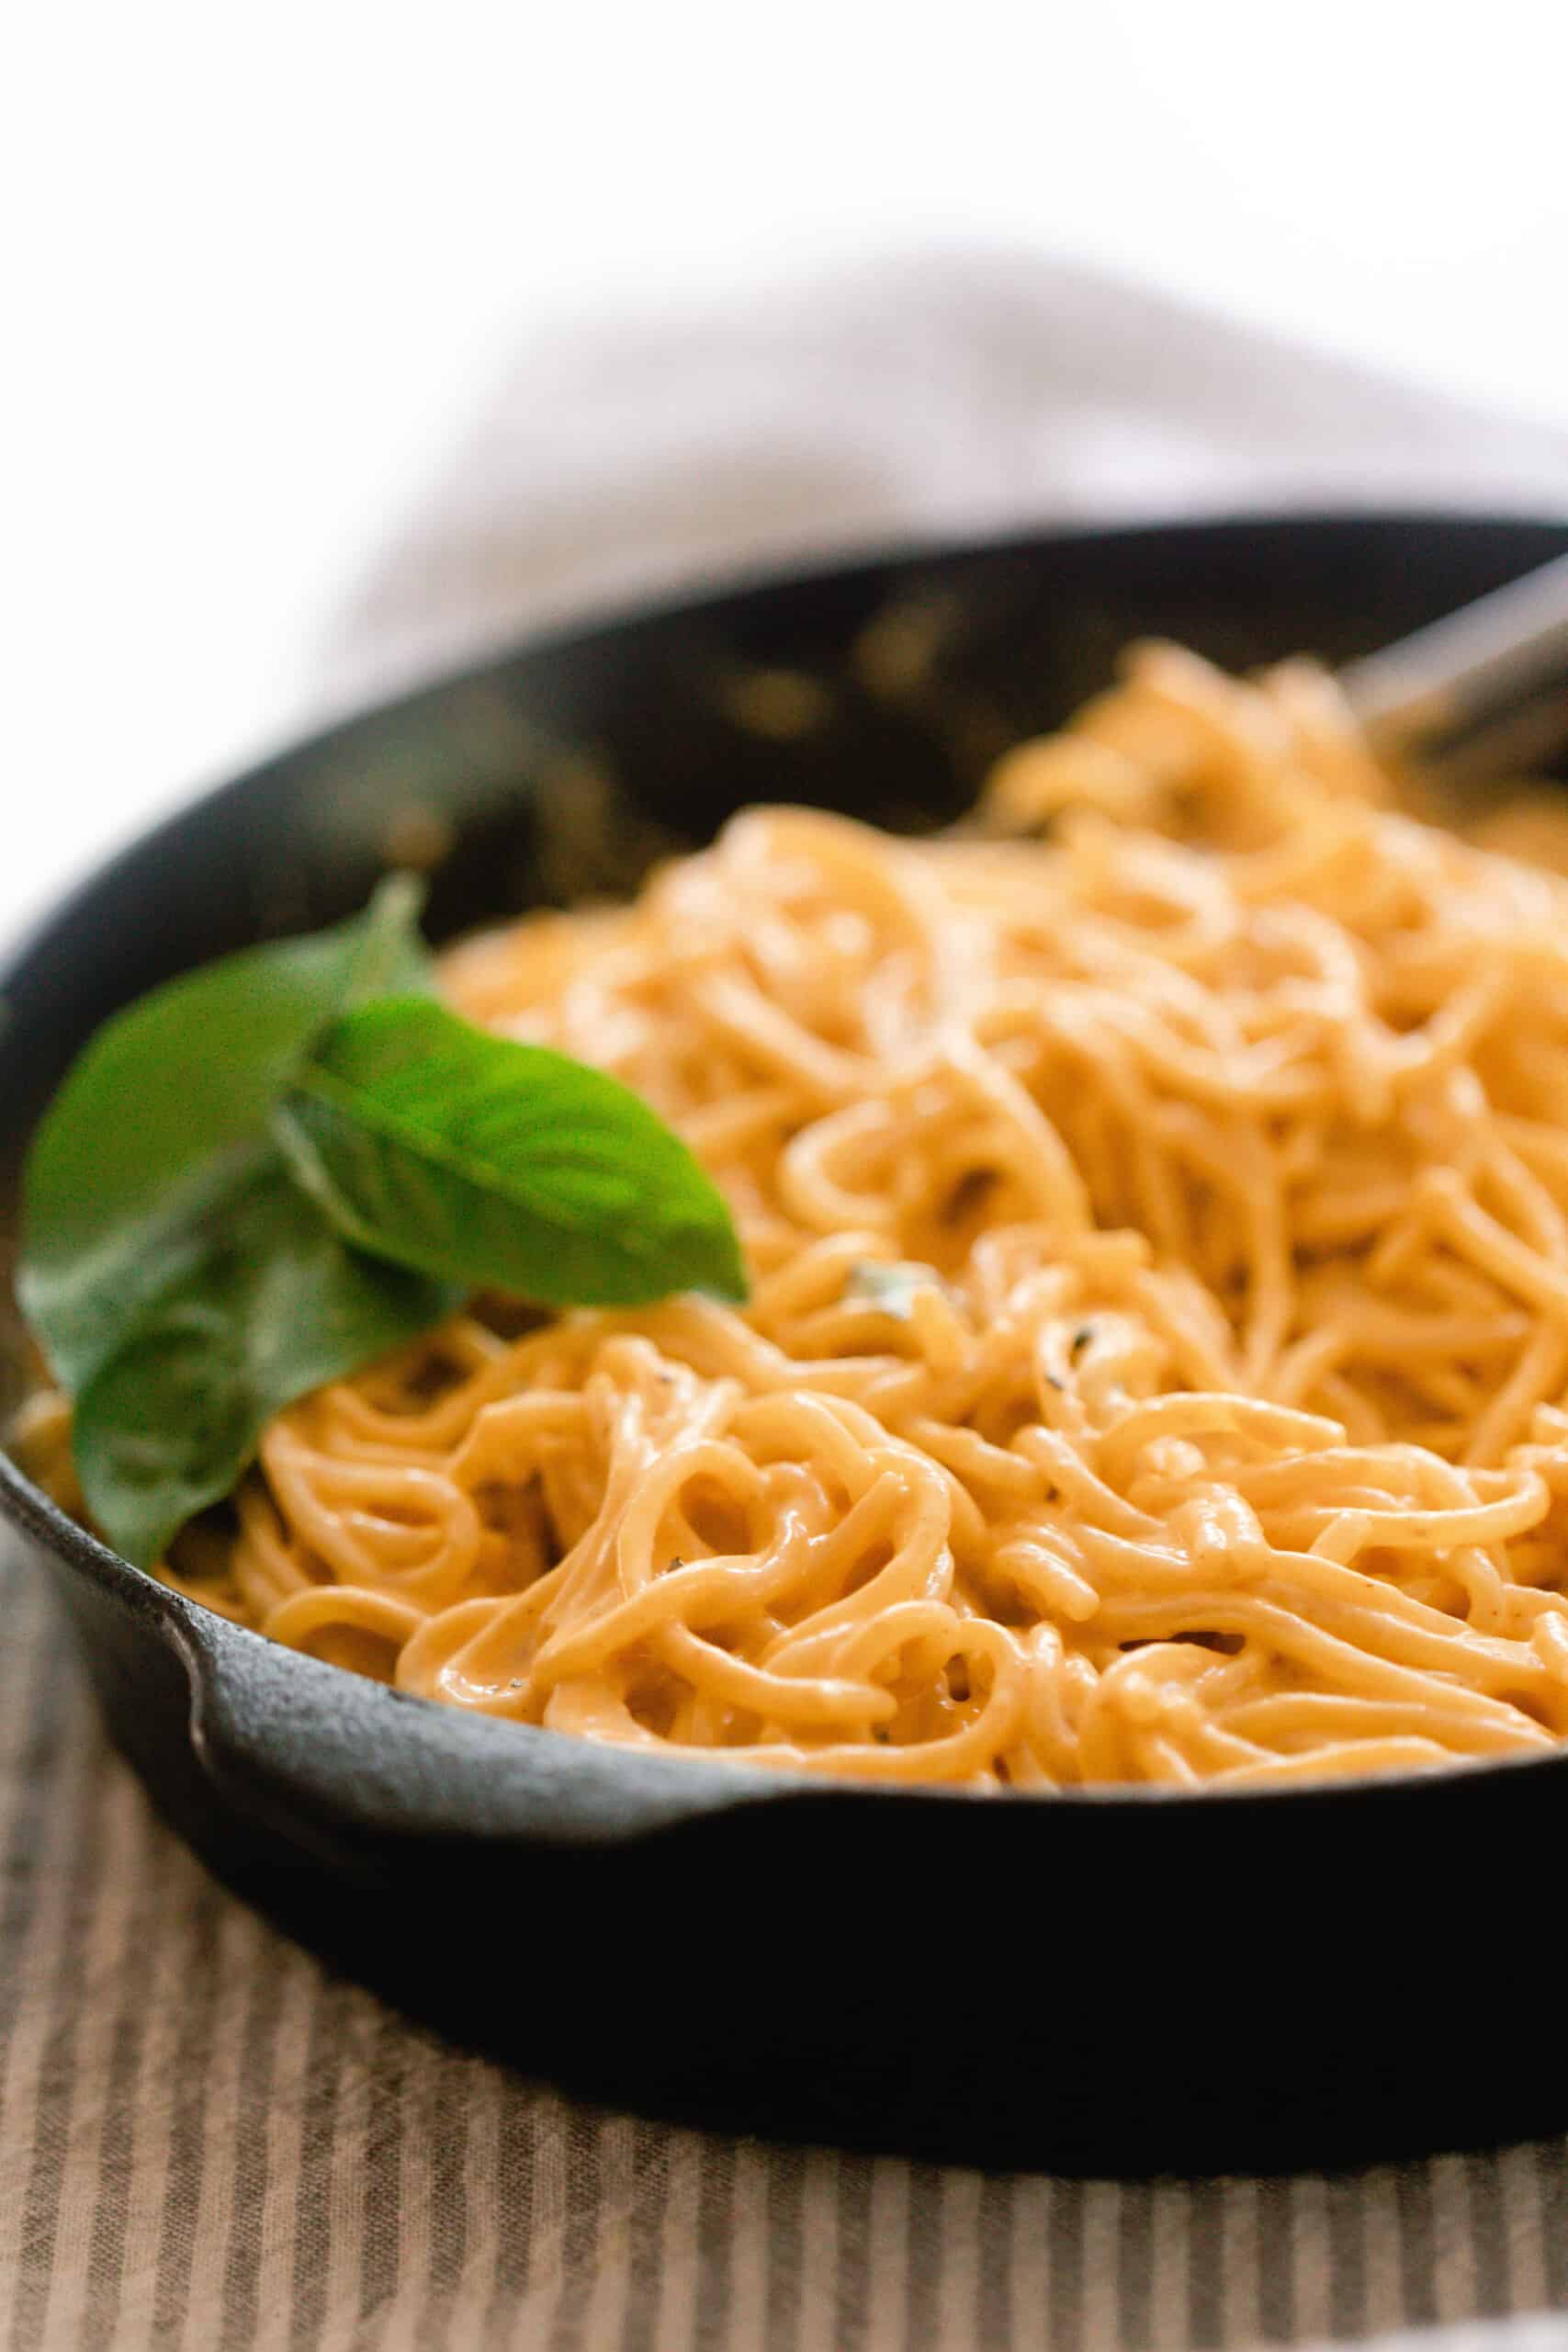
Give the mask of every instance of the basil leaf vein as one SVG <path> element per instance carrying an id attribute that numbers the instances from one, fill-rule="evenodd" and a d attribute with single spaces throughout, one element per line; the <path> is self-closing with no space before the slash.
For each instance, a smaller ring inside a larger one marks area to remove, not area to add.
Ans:
<path id="1" fill-rule="evenodd" d="M 637 1306 L 690 1288 L 740 1301 L 747 1288 L 735 1231 L 723 1198 L 693 1153 L 637 1096 L 613 1078 L 545 1047 L 520 1044 L 475 1028 L 434 1001 L 406 997 L 380 1000 L 346 1015 L 319 1038 L 278 1099 L 272 1124 L 298 1177 L 348 1240 L 418 1270 L 555 1306 Z"/>

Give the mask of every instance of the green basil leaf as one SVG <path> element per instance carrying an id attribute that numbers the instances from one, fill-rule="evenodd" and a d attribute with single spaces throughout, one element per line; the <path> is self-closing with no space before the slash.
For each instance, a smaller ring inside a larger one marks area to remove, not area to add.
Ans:
<path id="1" fill-rule="evenodd" d="M 233 1489 L 270 1418 L 296 1398 L 411 1340 L 457 1307 L 462 1293 L 355 1251 L 295 1182 L 276 1147 L 265 1143 L 233 1158 L 201 1211 L 162 1245 L 156 1288 L 123 1344 L 99 1363 L 75 1400 L 73 1447 L 87 1508 L 107 1539 L 132 1563 L 151 1566 L 189 1517 Z"/>
<path id="2" fill-rule="evenodd" d="M 173 980 L 109 1019 L 82 1052 L 39 1127 L 25 1175 L 17 1291 L 63 1386 L 77 1394 L 126 1340 L 162 1285 L 165 1262 L 193 1222 L 204 1219 L 225 1196 L 246 1153 L 265 1133 L 270 1106 L 318 1033 L 349 1006 L 383 991 L 423 986 L 429 964 L 416 930 L 421 892 L 406 877 L 393 877 L 361 916 L 332 932 L 257 946 Z"/>
<path id="3" fill-rule="evenodd" d="M 363 912 L 321 938 L 347 940 L 348 960 L 341 989 L 331 1012 L 335 1016 L 386 994 L 434 995 L 434 962 L 419 929 L 428 888 L 422 877 L 404 871 L 386 876 L 377 886 Z"/>
<path id="4" fill-rule="evenodd" d="M 320 1038 L 275 1109 L 274 1129 L 303 1182 L 349 1240 L 418 1270 L 551 1305 L 632 1306 L 694 1287 L 736 1301 L 747 1295 L 739 1243 L 724 1200 L 689 1149 L 637 1095 L 611 1077 L 551 1050 L 496 1037 L 431 1001 L 407 997 L 379 1001 L 343 1018 Z"/>

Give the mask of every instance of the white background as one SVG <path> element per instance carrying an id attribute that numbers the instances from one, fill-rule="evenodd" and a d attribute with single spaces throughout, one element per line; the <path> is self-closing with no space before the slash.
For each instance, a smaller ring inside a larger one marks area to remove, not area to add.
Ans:
<path id="1" fill-rule="evenodd" d="M 1033 0 L 1033 6 L 680 5 L 334 6 L 51 4 L 13 42 L 1 130 L 15 261 L 4 438 L 9 724 L 0 922 L 7 922 L 110 838 L 282 733 L 334 693 L 321 650 L 529 349 L 582 322 L 766 310 L 771 288 L 889 253 L 1006 251 L 1100 266 L 1495 410 L 1568 429 L 1568 14 L 1557 0 L 1272 6 L 1269 0 Z M 552 450 L 570 449 L 570 417 L 554 419 Z"/>

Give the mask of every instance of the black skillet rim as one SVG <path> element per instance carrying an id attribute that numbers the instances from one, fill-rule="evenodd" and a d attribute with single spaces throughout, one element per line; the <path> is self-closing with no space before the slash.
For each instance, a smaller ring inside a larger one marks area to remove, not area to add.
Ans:
<path id="1" fill-rule="evenodd" d="M 575 1848 L 769 1804 L 891 1798 L 942 1809 L 997 1802 L 993 1793 L 926 1783 L 887 1784 L 746 1763 L 742 1758 L 687 1758 L 604 1747 L 570 1735 L 478 1714 L 400 1692 L 288 1650 L 193 1601 L 125 1560 L 52 1502 L 0 1446 L 0 1519 L 156 1631 L 188 1669 L 192 1692 L 191 1735 L 199 1748 L 204 1702 L 219 1687 L 243 1700 L 246 1676 L 327 1677 L 385 1707 L 400 1745 L 420 1725 L 501 1763 L 503 1752 L 550 1757 L 563 1781 L 581 1776 L 654 1803 L 630 1826 L 575 1824 L 558 1842 Z M 25 924 L 0 964 L 0 1003 L 11 984 L 132 861 L 249 794 L 276 770 L 352 738 L 361 727 L 483 679 L 519 659 L 563 652 L 634 626 L 705 617 L 767 590 L 855 581 L 902 566 L 961 564 L 1087 541 L 1101 545 L 1146 540 L 1153 531 L 1209 545 L 1230 535 L 1355 528 L 1564 534 L 1568 518 L 1529 512 L 1369 506 L 1222 512 L 1114 525 L 1033 527 L 974 540 L 924 536 L 830 559 L 737 568 L 704 583 L 700 593 L 614 603 L 518 640 L 502 639 L 388 696 L 364 702 L 280 744 L 234 775 L 197 790 L 152 826 L 133 834 Z M 1072 1815 L 1242 1812 L 1282 1824 L 1351 1800 L 1400 1813 L 1441 1802 L 1445 1790 L 1568 1774 L 1568 1746 L 1548 1754 L 1483 1758 L 1360 1780 L 1308 1781 L 1283 1787 L 1193 1790 L 1134 1783 L 1054 1792 L 1012 1791 L 999 1801 L 1007 1813 Z M 470 1825 L 481 1838 L 540 1826 L 522 1821 Z M 388 1831 L 401 1826 L 394 1812 L 368 1805 L 364 1826 Z"/>

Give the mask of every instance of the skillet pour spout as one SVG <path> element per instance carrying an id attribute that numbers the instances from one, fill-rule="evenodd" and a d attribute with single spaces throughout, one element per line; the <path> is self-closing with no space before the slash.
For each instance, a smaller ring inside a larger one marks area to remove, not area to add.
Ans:
<path id="1" fill-rule="evenodd" d="M 1474 2020 L 1568 1806 L 1568 1755 L 1355 1785 L 1200 1797 L 1137 1789 L 1015 1797 L 849 1786 L 737 1765 L 627 1753 L 406 1698 L 236 1628 L 120 1562 L 0 1461 L 9 1545 L 51 1578 L 116 1741 L 164 1815 L 220 1878 L 324 1956 L 443 2031 L 593 2098 L 697 2121 L 977 2163 L 1126 2173 L 1298 2167 L 1551 2131 L 1568 2122 L 1568 2064 Z M 1102 684 L 1127 639 L 1168 634 L 1235 668 L 1307 650 L 1341 663 L 1568 549 L 1568 525 L 1388 514 L 1036 535 L 989 547 L 916 551 L 739 589 L 539 643 L 342 726 L 231 784 L 136 843 L 44 922 L 1 978 L 0 1102 L 9 1215 L 29 1126 L 81 1042 L 111 1010 L 180 969 L 259 938 L 333 922 L 363 902 L 411 806 L 434 813 L 453 842 L 431 897 L 437 933 L 589 892 L 629 888 L 649 859 L 702 840 L 747 802 L 800 799 L 905 827 L 951 820 L 1006 743 L 1055 723 Z M 748 729 L 736 680 L 781 670 L 818 683 L 811 728 L 789 738 Z M 919 616 L 930 654 L 920 673 L 892 680 L 866 653 L 901 615 Z"/>

